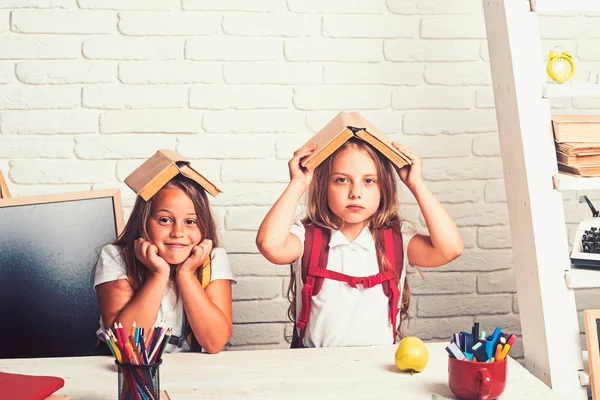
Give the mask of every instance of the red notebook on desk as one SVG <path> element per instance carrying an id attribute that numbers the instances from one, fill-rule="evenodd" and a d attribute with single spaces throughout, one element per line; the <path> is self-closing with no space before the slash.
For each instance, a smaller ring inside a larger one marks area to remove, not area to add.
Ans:
<path id="1" fill-rule="evenodd" d="M 50 376 L 38 376 L 6 373 L 0 372 L 0 400 L 42 400 L 49 396 L 64 386 L 64 381 L 62 378 Z"/>

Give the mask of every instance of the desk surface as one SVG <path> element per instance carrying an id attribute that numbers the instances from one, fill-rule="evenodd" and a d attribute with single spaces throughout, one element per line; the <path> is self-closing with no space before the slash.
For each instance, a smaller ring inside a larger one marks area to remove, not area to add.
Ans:
<path id="1" fill-rule="evenodd" d="M 433 392 L 454 399 L 447 385 L 447 356 L 444 348 L 446 343 L 428 343 L 429 355 L 429 364 L 423 372 L 412 375 L 398 371 L 393 362 L 396 346 L 379 347 L 227 351 L 214 355 L 191 353 L 165 355 L 160 371 L 161 389 L 167 390 L 172 400 L 203 399 L 285 399 L 381 399 L 385 398 L 424 399 L 431 400 Z M 65 378 L 65 386 L 57 393 L 71 396 L 73 400 L 111 400 L 116 398 L 117 376 L 114 359 L 107 357 L 76 357 L 72 358 L 22 359 L 0 360 L 0 371 L 37 375 L 53 375 Z M 502 399 L 560 399 L 557 395 L 514 360 L 510 358 L 508 368 L 509 381 Z"/>

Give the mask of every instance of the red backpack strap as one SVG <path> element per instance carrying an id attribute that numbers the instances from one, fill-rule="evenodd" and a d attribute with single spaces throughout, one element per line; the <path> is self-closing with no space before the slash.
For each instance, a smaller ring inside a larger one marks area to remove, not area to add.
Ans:
<path id="1" fill-rule="evenodd" d="M 393 330 L 394 345 L 396 342 L 396 330 L 397 318 L 399 310 L 398 304 L 400 299 L 400 290 L 398 287 L 404 267 L 404 262 L 403 241 L 400 226 L 396 228 L 386 228 L 382 229 L 377 233 L 382 240 L 385 255 L 387 260 L 392 268 L 384 273 L 391 278 L 382 282 L 382 288 L 389 300 L 390 320 Z M 382 266 L 380 260 L 380 256 L 378 253 L 377 257 L 381 272 Z"/>
<path id="2" fill-rule="evenodd" d="M 330 229 L 325 229 L 312 225 L 305 225 L 305 230 L 304 251 L 301 262 L 302 266 L 302 279 L 304 284 L 302 291 L 302 302 L 300 312 L 297 318 L 296 326 L 299 331 L 299 342 L 301 347 L 305 328 L 309 318 L 310 308 L 310 304 L 312 297 L 318 293 L 322 286 L 323 278 L 314 274 L 318 269 L 326 269 L 329 250 L 329 244 L 331 233 Z"/>
<path id="3" fill-rule="evenodd" d="M 313 295 L 317 295 L 322 286 L 323 278 L 319 276 L 317 269 L 326 269 L 328 261 L 329 248 L 329 244 L 331 236 L 331 230 L 322 228 L 312 225 L 305 225 L 305 233 L 304 250 L 302 258 L 302 281 L 306 283 L 307 276 L 311 275 L 315 277 L 315 281 Z"/>

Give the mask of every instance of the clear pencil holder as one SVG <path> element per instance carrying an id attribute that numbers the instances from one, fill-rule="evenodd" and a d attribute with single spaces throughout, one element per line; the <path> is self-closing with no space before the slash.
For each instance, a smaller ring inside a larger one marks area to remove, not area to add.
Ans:
<path id="1" fill-rule="evenodd" d="M 159 360 L 154 363 L 145 365 L 124 364 L 114 361 L 118 368 L 118 400 L 160 400 L 160 381 L 159 370 L 162 360 Z"/>

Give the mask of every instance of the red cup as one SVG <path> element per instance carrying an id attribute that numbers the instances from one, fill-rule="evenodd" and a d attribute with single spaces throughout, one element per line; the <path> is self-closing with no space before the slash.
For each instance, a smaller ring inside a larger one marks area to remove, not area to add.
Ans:
<path id="1" fill-rule="evenodd" d="M 487 400 L 496 399 L 502 394 L 505 389 L 507 377 L 507 360 L 488 362 L 471 362 L 467 360 L 458 360 L 452 357 L 448 357 L 448 374 L 449 387 L 454 395 L 463 400 Z"/>

